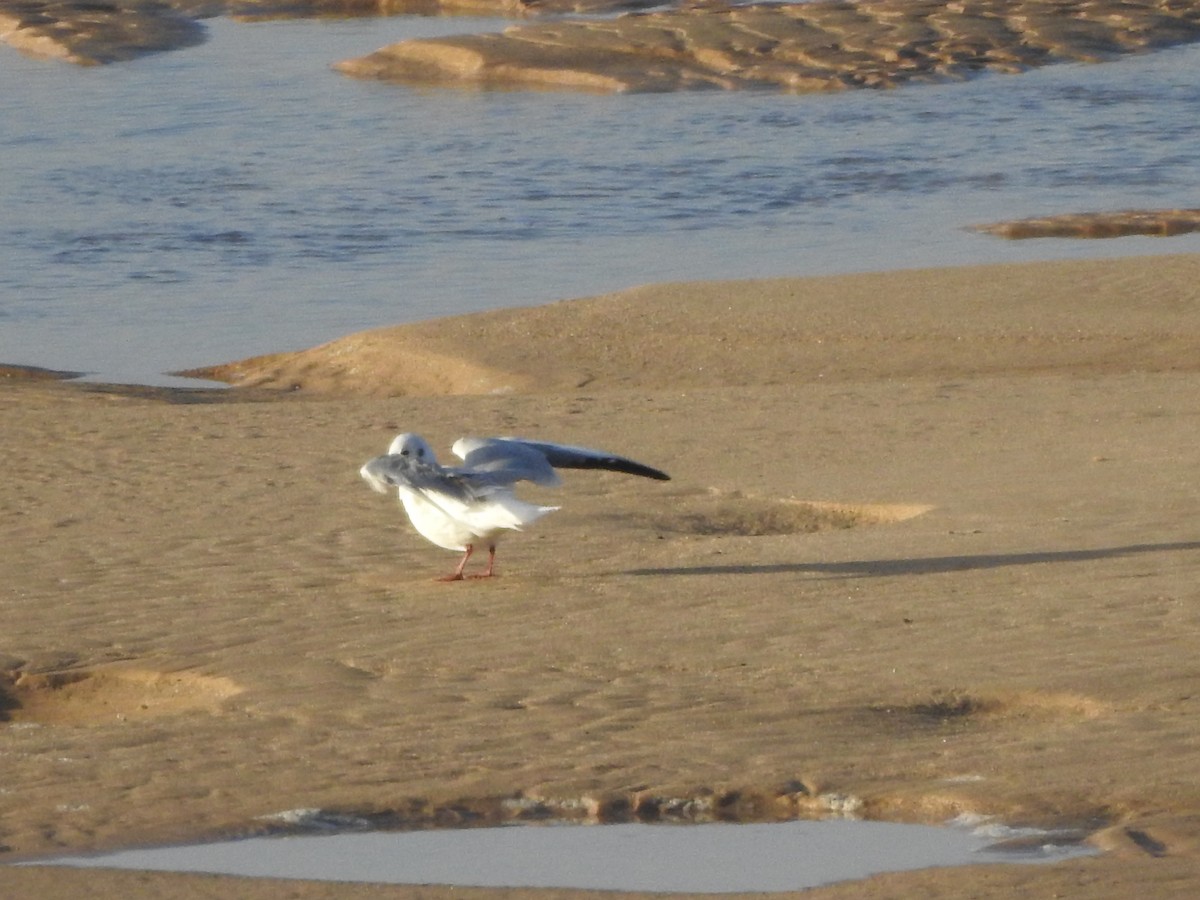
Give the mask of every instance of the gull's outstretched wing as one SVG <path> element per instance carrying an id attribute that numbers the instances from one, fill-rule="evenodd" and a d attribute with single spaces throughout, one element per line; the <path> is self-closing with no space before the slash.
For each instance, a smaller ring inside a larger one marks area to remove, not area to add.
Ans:
<path id="1" fill-rule="evenodd" d="M 671 480 L 667 473 L 610 452 L 583 447 L 505 437 L 501 438 L 462 438 L 454 444 L 453 450 L 465 463 L 463 469 L 508 478 L 510 483 L 521 480 L 528 480 L 538 484 L 554 485 L 560 482 L 554 468 L 601 469 L 660 480 Z"/>

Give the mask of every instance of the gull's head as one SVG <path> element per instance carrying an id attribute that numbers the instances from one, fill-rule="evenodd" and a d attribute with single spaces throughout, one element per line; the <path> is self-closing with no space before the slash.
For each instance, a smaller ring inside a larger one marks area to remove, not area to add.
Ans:
<path id="1" fill-rule="evenodd" d="M 426 463 L 437 463 L 432 448 L 421 436 L 411 433 L 404 433 L 397 436 L 389 446 L 388 455 L 394 455 L 411 457 Z"/>

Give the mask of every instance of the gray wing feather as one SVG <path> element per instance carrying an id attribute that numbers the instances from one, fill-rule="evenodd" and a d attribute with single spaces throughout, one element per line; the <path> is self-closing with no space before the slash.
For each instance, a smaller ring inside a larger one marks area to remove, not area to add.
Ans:
<path id="1" fill-rule="evenodd" d="M 609 452 L 589 448 L 513 438 L 463 438 L 455 446 L 455 452 L 462 456 L 467 467 L 476 470 L 502 472 L 516 481 L 521 479 L 551 485 L 560 483 L 554 468 L 589 469 L 601 469 L 660 480 L 671 480 L 665 472 Z"/>
<path id="2" fill-rule="evenodd" d="M 462 458 L 464 463 L 462 469 L 489 479 L 498 484 L 511 485 L 523 480 L 546 486 L 556 486 L 562 482 L 544 453 L 524 442 L 495 438 L 463 438 L 454 444 L 454 452 Z"/>
<path id="3" fill-rule="evenodd" d="M 471 503 L 486 498 L 497 487 L 486 479 L 476 478 L 469 474 L 447 469 L 421 461 L 412 456 L 384 455 L 372 459 L 363 466 L 360 473 L 376 491 L 388 493 L 388 486 L 404 487 L 426 494 L 449 496 L 464 503 Z"/>

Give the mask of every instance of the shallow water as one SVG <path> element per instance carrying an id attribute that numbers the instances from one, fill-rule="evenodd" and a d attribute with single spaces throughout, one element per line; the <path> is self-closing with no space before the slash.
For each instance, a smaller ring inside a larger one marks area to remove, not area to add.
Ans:
<path id="1" fill-rule="evenodd" d="M 49 864 L 145 870 L 204 872 L 258 877 L 491 887 L 548 887 L 635 891 L 707 893 L 794 890 L 891 871 L 998 862 L 1050 862 L 1095 852 L 1081 846 L 1039 842 L 1037 834 L 985 827 L 973 829 L 840 820 L 761 824 L 549 826 L 517 826 L 464 830 L 258 838 L 182 847 L 134 850 L 105 855 L 54 859 Z M 1019 849 L 997 847 L 996 838 L 1025 838 Z"/>
<path id="2" fill-rule="evenodd" d="M 1057 212 L 1200 204 L 1199 47 L 1187 47 L 1095 66 L 1069 65 L 960 83 L 802 97 L 765 93 L 606 96 L 412 89 L 344 78 L 327 65 L 407 36 L 500 28 L 506 21 L 407 18 L 250 23 L 211 19 L 206 45 L 118 65 L 90 69 L 32 60 L 0 47 L 0 308 L 0 361 L 86 371 L 106 379 L 162 383 L 168 370 L 310 345 L 360 329 L 461 312 L 586 295 L 652 281 L 846 272 L 947 264 L 1200 250 L 1200 237 L 1007 242 L 962 230 L 968 224 Z"/>

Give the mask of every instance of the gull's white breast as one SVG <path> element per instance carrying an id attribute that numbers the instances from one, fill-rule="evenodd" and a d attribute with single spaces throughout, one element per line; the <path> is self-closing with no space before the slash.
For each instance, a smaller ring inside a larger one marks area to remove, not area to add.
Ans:
<path id="1" fill-rule="evenodd" d="M 410 520 L 417 531 L 428 540 L 436 545 L 449 550 L 465 551 L 468 545 L 483 541 L 494 544 L 504 530 L 519 530 L 558 507 L 544 507 L 522 501 L 507 491 L 499 490 L 480 502 L 466 503 L 445 495 L 438 495 L 436 502 L 425 493 L 400 486 L 399 497 Z"/>

